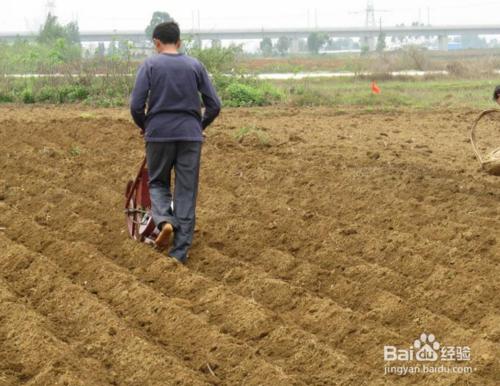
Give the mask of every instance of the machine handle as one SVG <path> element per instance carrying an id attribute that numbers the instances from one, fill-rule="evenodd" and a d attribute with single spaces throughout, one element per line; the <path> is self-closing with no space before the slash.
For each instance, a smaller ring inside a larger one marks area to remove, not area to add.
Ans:
<path id="1" fill-rule="evenodd" d="M 139 182 L 140 177 L 142 173 L 142 171 L 146 164 L 146 157 L 144 157 L 144 158 L 139 169 L 139 171 L 128 193 L 125 203 L 125 208 L 127 208 L 129 202 L 136 189 Z"/>

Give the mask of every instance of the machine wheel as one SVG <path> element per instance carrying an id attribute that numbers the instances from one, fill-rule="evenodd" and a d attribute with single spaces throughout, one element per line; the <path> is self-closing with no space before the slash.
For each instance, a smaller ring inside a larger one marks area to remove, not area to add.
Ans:
<path id="1" fill-rule="evenodd" d="M 144 159 L 135 180 L 129 180 L 126 186 L 125 193 L 125 211 L 127 230 L 130 237 L 140 242 L 153 243 L 158 232 L 151 215 L 151 204 L 147 182 L 148 178 L 146 166 L 146 159 Z"/>

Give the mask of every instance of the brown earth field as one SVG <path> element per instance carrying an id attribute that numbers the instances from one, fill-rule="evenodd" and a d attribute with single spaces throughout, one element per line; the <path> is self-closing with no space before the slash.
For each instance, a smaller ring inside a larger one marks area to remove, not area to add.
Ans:
<path id="1" fill-rule="evenodd" d="M 143 139 L 130 120 L 127 110 L 45 106 L 23 107 L 9 105 L 0 108 L 0 385 L 371 385 L 500 385 L 500 224 L 499 219 L 500 179 L 480 171 L 468 140 L 468 128 L 479 111 L 379 111 L 278 107 L 226 109 L 208 130 L 203 155 L 195 241 L 186 266 L 175 263 L 155 249 L 127 238 L 123 210 L 125 184 L 135 175 L 144 153 Z M 425 362 L 384 361 L 384 345 L 408 350 L 422 333 L 433 334 L 441 347 L 470 347 L 470 360 Z M 385 374 L 385 366 L 422 365 L 442 366 L 441 373 Z"/>

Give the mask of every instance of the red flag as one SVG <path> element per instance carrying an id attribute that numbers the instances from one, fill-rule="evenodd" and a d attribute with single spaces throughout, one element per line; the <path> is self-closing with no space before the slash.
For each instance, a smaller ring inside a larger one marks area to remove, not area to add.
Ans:
<path id="1" fill-rule="evenodd" d="M 381 92 L 381 90 L 377 85 L 375 81 L 372 81 L 371 85 L 371 89 L 374 94 L 380 94 Z"/>

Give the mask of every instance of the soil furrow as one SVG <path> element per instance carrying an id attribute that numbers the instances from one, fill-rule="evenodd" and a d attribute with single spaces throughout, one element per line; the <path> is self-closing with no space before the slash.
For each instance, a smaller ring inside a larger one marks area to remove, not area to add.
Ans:
<path id="1" fill-rule="evenodd" d="M 29 251 L 24 246 L 11 242 L 1 235 L 0 246 L 6 252 L 2 267 L 4 277 L 15 290 L 27 298 L 35 309 L 58 327 L 55 331 L 60 338 L 72 343 L 75 350 L 83 356 L 99 360 L 109 372 L 115 383 L 127 385 L 142 385 L 143 380 L 147 379 L 157 385 L 178 382 L 185 384 L 208 384 L 204 376 L 185 367 L 182 362 L 169 354 L 160 346 L 151 344 L 135 331 L 129 327 L 108 308 L 104 306 L 88 291 L 68 280 L 60 270 L 47 257 Z"/>

